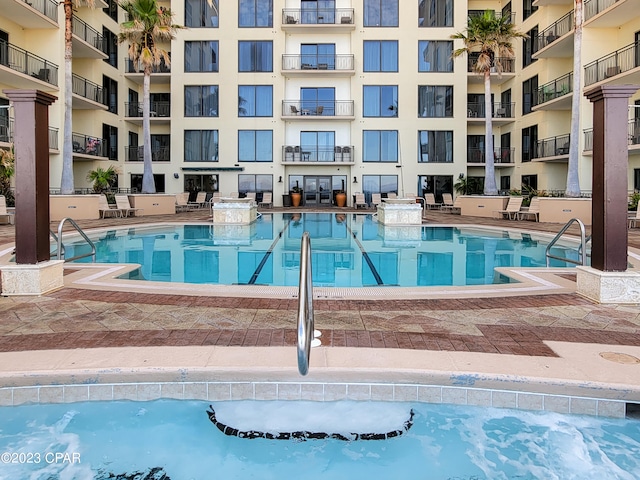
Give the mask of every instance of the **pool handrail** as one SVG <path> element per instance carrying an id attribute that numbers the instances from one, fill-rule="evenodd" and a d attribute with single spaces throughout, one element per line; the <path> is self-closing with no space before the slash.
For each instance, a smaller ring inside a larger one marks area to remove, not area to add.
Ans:
<path id="1" fill-rule="evenodd" d="M 584 223 L 579 218 L 571 218 L 551 241 L 547 246 L 545 250 L 546 266 L 550 267 L 550 259 L 554 259 L 577 265 L 587 266 L 586 242 L 592 237 L 586 237 L 586 231 Z M 580 230 L 580 245 L 578 249 L 579 261 L 564 257 L 557 256 L 550 253 L 551 249 L 559 239 L 573 223 L 578 223 Z"/>
<path id="2" fill-rule="evenodd" d="M 69 217 L 64 217 L 58 225 L 57 236 L 52 232 L 50 231 L 51 236 L 53 237 L 57 244 L 56 258 L 59 260 L 63 258 L 66 263 L 81 258 L 91 256 L 94 263 L 96 259 L 96 246 L 75 221 Z M 62 241 L 62 231 L 63 227 L 66 222 L 69 222 L 84 239 L 88 243 L 91 248 L 90 252 L 75 256 L 70 258 L 66 258 L 64 245 Z"/>
<path id="3" fill-rule="evenodd" d="M 304 376 L 308 373 L 309 368 L 310 352 L 312 341 L 314 337 L 313 287 L 312 280 L 311 257 L 311 244 L 309 232 L 305 231 L 302 236 L 301 243 L 300 268 L 298 302 L 297 333 L 297 346 L 298 368 L 300 374 Z"/>

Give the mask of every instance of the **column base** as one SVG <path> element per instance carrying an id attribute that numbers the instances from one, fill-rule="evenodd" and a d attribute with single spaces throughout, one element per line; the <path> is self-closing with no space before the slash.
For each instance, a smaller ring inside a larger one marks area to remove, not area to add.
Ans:
<path id="1" fill-rule="evenodd" d="M 628 304 L 635 304 L 640 303 L 640 273 L 635 271 L 615 272 L 604 272 L 591 267 L 581 266 L 577 266 L 577 287 L 576 292 L 580 295 L 603 304 L 611 303 Z"/>
<path id="2" fill-rule="evenodd" d="M 63 279 L 64 271 L 64 260 L 51 260 L 34 264 L 13 264 L 0 267 L 1 277 L 2 295 L 8 296 L 27 295 L 42 295 L 61 288 L 65 285 Z"/>

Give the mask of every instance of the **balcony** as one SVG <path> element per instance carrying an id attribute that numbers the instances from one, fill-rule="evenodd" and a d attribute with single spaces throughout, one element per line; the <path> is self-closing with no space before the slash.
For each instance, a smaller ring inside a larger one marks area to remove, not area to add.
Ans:
<path id="1" fill-rule="evenodd" d="M 125 57 L 125 76 L 129 79 L 139 84 L 143 84 L 144 71 L 140 64 L 135 64 L 129 57 Z M 168 84 L 171 80 L 171 68 L 163 60 L 159 66 L 153 67 L 151 75 L 151 83 L 159 83 Z"/>
<path id="2" fill-rule="evenodd" d="M 84 58 L 105 59 L 109 57 L 105 52 L 106 45 L 103 36 L 99 32 L 74 15 L 72 24 L 73 36 L 72 40 L 73 54 L 73 58 Z"/>
<path id="3" fill-rule="evenodd" d="M 515 163 L 515 148 L 511 147 L 498 147 L 494 149 L 494 164 L 496 168 L 500 168 L 513 167 Z M 479 166 L 477 164 L 485 165 L 485 152 L 484 148 L 467 148 L 467 166 Z"/>
<path id="4" fill-rule="evenodd" d="M 629 155 L 640 155 L 640 118 L 636 118 L 629 121 L 628 126 L 628 151 Z M 593 129 L 586 129 L 584 132 L 584 153 L 590 155 L 593 153 Z"/>
<path id="5" fill-rule="evenodd" d="M 144 146 L 126 146 L 125 149 L 125 161 L 132 162 L 140 162 L 144 161 Z M 152 147 L 152 162 L 170 162 L 170 146 L 163 146 L 161 147 Z"/>
<path id="6" fill-rule="evenodd" d="M 538 140 L 536 144 L 536 150 L 533 154 L 532 160 L 536 161 L 553 162 L 564 162 L 568 161 L 570 142 L 570 134 L 564 135 Z"/>
<path id="7" fill-rule="evenodd" d="M 15 125 L 14 118 L 10 117 L 0 117 L 0 146 L 5 147 L 9 147 L 14 141 L 14 131 Z M 48 131 L 49 143 L 49 151 L 59 151 L 58 129 L 54 127 L 49 127 Z"/>
<path id="8" fill-rule="evenodd" d="M 166 124 L 170 123 L 171 103 L 164 101 L 150 102 L 150 123 L 155 124 Z M 126 115 L 125 120 L 138 125 L 142 125 L 143 117 L 143 106 L 142 102 L 125 102 L 125 109 Z"/>
<path id="9" fill-rule="evenodd" d="M 0 41 L 0 83 L 5 84 L 11 87 L 25 89 L 39 89 L 45 91 L 57 91 L 58 77 L 58 66 L 42 58 L 12 44 Z"/>
<path id="10" fill-rule="evenodd" d="M 587 0 L 584 4 L 584 23 L 585 27 L 606 28 L 617 27 L 626 23 L 632 18 L 636 17 L 638 5 L 636 1 L 632 0 Z"/>
<path id="11" fill-rule="evenodd" d="M 574 4 L 574 0 L 534 0 L 532 4 L 535 8 L 536 7 L 551 5 L 572 5 Z"/>
<path id="12" fill-rule="evenodd" d="M 289 100 L 282 101 L 282 110 L 281 117 L 285 120 L 300 120 L 304 121 L 317 120 L 351 120 L 355 119 L 354 110 L 354 101 L 350 100 L 344 101 L 311 101 Z"/>
<path id="13" fill-rule="evenodd" d="M 6 0 L 3 4 L 3 16 L 10 19 L 21 26 L 26 29 L 53 29 L 58 28 L 57 17 L 58 13 L 58 4 L 53 0 Z"/>
<path id="14" fill-rule="evenodd" d="M 97 159 L 104 160 L 108 159 L 105 139 L 98 138 L 76 133 L 72 133 L 72 138 L 73 158 L 79 160 L 93 160 Z"/>
<path id="15" fill-rule="evenodd" d="M 515 103 L 503 103 L 499 102 L 492 105 L 492 123 L 495 125 L 500 125 L 509 123 L 514 121 L 515 115 Z M 467 119 L 469 123 L 479 123 L 483 124 L 485 120 L 485 106 L 484 102 L 467 102 Z"/>
<path id="16" fill-rule="evenodd" d="M 72 104 L 73 109 L 94 109 L 107 110 L 106 100 L 103 87 L 96 84 L 78 75 L 73 74 L 72 81 L 72 91 L 73 95 Z"/>
<path id="17" fill-rule="evenodd" d="M 53 127 L 49 127 L 48 133 L 49 139 L 49 150 L 58 151 L 59 149 L 59 142 L 58 138 L 59 134 L 59 130 L 57 128 Z"/>
<path id="18" fill-rule="evenodd" d="M 340 146 L 330 147 L 314 145 L 307 146 L 291 145 L 283 146 L 282 156 L 283 164 L 307 165 L 330 164 L 336 163 L 349 164 L 354 164 L 354 159 L 353 154 L 354 150 L 353 146 Z"/>
<path id="19" fill-rule="evenodd" d="M 285 8 L 282 13 L 282 29 L 290 33 L 329 33 L 348 32 L 355 29 L 354 14 L 354 8 L 320 9 L 293 9 Z"/>
<path id="20" fill-rule="evenodd" d="M 574 14 L 572 10 L 541 32 L 534 41 L 535 41 L 533 58 L 567 58 L 573 56 L 573 18 Z"/>
<path id="21" fill-rule="evenodd" d="M 585 87 L 601 82 L 608 84 L 637 84 L 640 80 L 640 41 L 624 47 L 612 53 L 598 59 L 588 64 L 584 68 L 584 81 Z"/>
<path id="22" fill-rule="evenodd" d="M 572 96 L 568 94 L 573 91 L 573 76 L 571 72 L 542 85 L 538 90 L 536 106 L 532 107 L 533 111 L 544 110 L 571 110 Z"/>
<path id="23" fill-rule="evenodd" d="M 501 67 L 501 73 L 498 73 L 498 69 L 492 66 L 490 74 L 491 78 L 491 83 L 498 85 L 503 83 L 515 77 L 515 58 L 501 57 L 496 58 Z M 468 81 L 471 83 L 484 83 L 484 76 L 473 71 L 473 67 L 476 63 L 480 53 L 471 53 L 468 57 L 468 63 L 467 67 L 468 75 Z"/>
<path id="24" fill-rule="evenodd" d="M 355 74 L 354 63 L 354 57 L 352 54 L 332 55 L 314 55 L 284 54 L 282 57 L 282 74 L 288 76 L 303 76 L 316 77 L 339 76 L 352 76 Z"/>

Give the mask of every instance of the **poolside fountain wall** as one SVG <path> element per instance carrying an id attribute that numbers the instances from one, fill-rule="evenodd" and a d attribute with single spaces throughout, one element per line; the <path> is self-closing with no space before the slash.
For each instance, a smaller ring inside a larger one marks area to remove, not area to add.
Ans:
<path id="1" fill-rule="evenodd" d="M 378 222 L 384 225 L 422 225 L 422 208 L 421 204 L 417 203 L 414 198 L 399 198 L 397 199 L 389 199 L 377 206 L 377 218 Z"/>
<path id="2" fill-rule="evenodd" d="M 222 198 L 220 202 L 213 205 L 213 224 L 219 224 L 246 225 L 256 221 L 258 212 L 256 202 L 249 198 Z"/>

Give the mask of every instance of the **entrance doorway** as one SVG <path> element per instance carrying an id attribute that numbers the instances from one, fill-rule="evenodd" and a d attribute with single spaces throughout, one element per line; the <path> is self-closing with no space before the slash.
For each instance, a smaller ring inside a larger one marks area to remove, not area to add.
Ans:
<path id="1" fill-rule="evenodd" d="M 303 189 L 304 193 L 304 201 L 305 205 L 330 205 L 332 202 L 332 180 L 330 176 L 304 176 L 304 185 Z"/>

